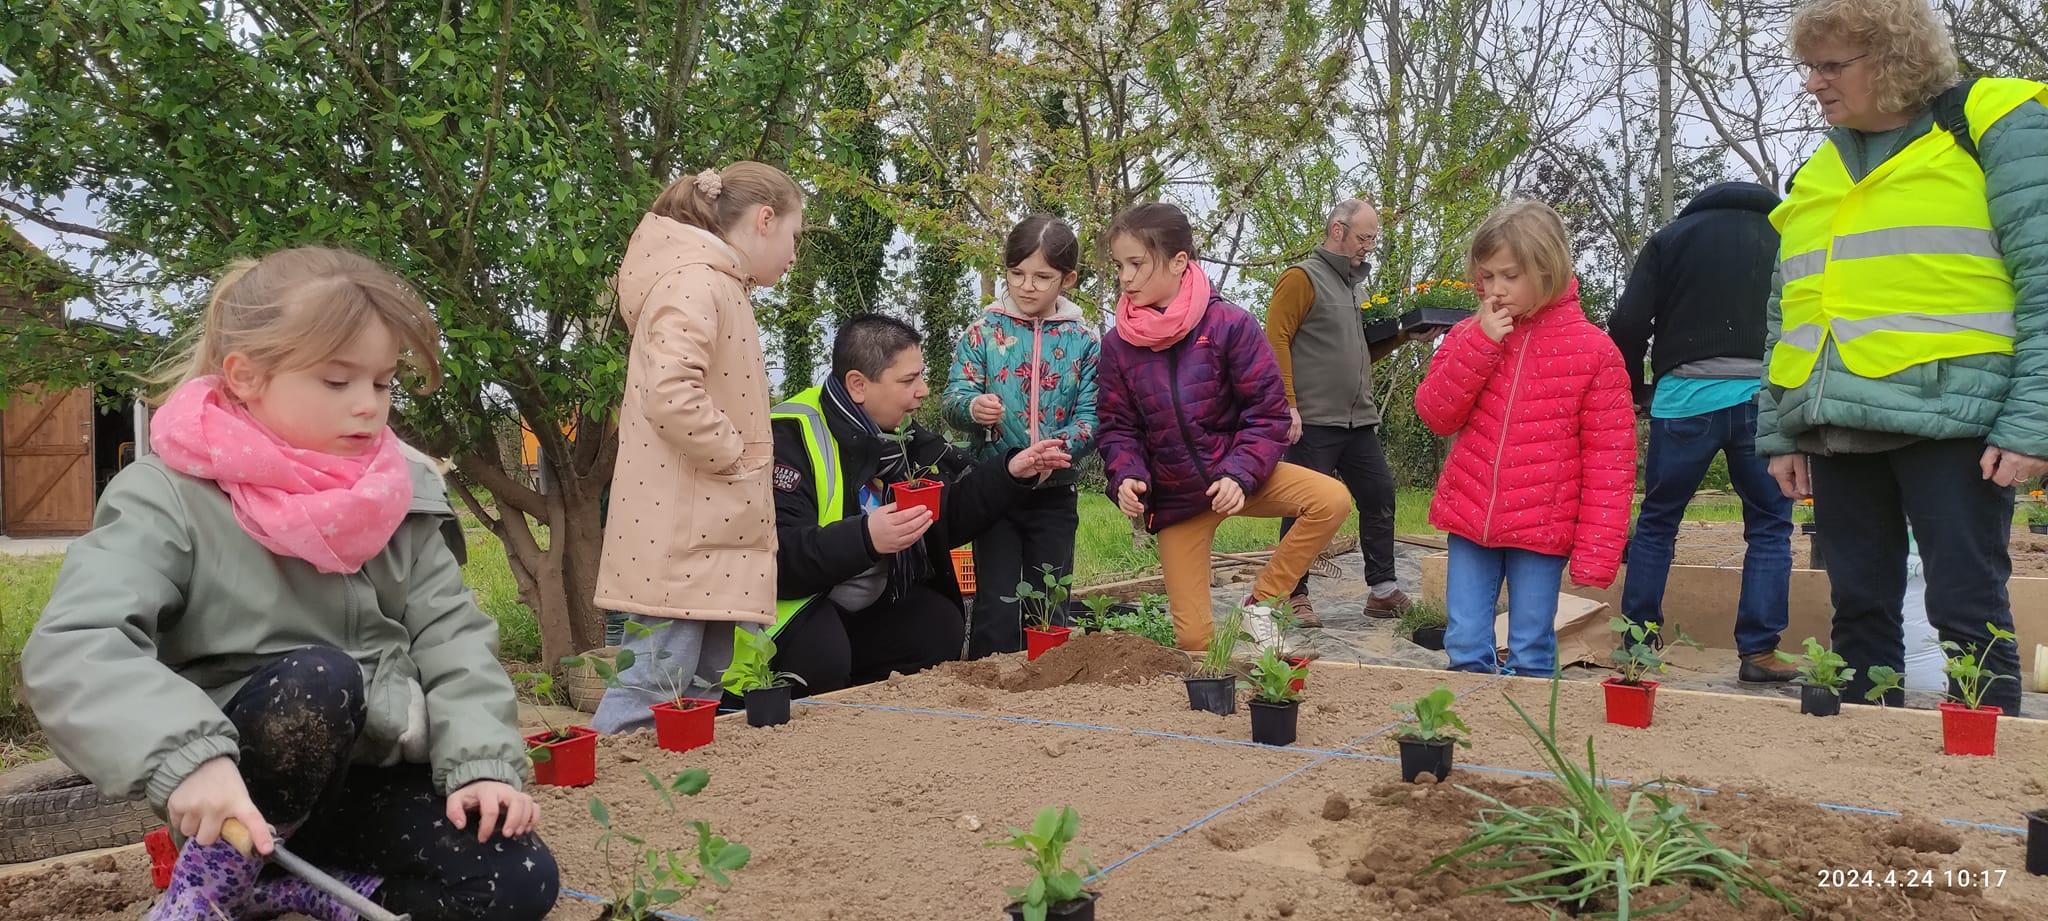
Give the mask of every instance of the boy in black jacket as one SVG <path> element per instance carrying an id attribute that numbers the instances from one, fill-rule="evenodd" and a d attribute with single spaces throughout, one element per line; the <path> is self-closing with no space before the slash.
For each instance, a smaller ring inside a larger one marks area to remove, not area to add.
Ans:
<path id="1" fill-rule="evenodd" d="M 879 680 L 894 672 L 910 673 L 960 657 L 964 640 L 964 606 L 947 552 L 970 541 L 1025 496 L 1039 475 L 1072 464 L 1056 439 L 1011 452 L 1004 463 L 968 467 L 968 459 L 939 436 L 912 423 L 907 444 L 896 441 L 894 431 L 928 395 L 919 334 L 903 321 L 869 313 L 847 321 L 834 340 L 832 379 L 775 407 L 772 425 L 775 465 L 772 469 L 778 540 L 778 651 L 772 667 L 804 678 L 798 693 L 819 693 Z M 935 468 L 944 482 L 937 517 L 919 505 L 900 510 L 888 486 Z"/>

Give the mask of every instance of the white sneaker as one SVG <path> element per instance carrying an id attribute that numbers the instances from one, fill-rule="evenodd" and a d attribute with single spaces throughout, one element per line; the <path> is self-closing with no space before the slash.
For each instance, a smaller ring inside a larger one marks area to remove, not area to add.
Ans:
<path id="1" fill-rule="evenodd" d="M 1280 625 L 1272 609 L 1264 605 L 1253 605 L 1243 608 L 1243 626 L 1259 649 L 1277 646 L 1281 635 Z"/>

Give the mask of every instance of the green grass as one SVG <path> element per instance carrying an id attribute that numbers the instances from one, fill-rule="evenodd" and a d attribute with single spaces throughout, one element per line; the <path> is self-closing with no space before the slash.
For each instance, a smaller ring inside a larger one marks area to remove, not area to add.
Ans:
<path id="1" fill-rule="evenodd" d="M 466 531 L 468 562 L 464 567 L 465 580 L 474 593 L 479 607 L 499 624 L 501 658 L 536 663 L 541 655 L 540 633 L 536 617 L 519 599 L 517 584 L 510 570 L 505 549 L 500 541 L 488 531 L 478 528 Z"/>
<path id="2" fill-rule="evenodd" d="M 1076 585 L 1084 585 L 1135 577 L 1141 574 L 1158 572 L 1158 557 L 1150 539 L 1134 548 L 1130 523 L 1106 496 L 1090 493 L 1081 495 L 1078 507 L 1080 524 L 1076 537 Z M 1216 533 L 1215 548 L 1218 552 L 1241 553 L 1260 551 L 1278 540 L 1278 519 L 1235 518 L 1224 521 Z M 1396 500 L 1396 533 L 1439 533 L 1427 524 L 1428 491 L 1403 490 Z M 1354 509 L 1340 529 L 1339 535 L 1357 534 L 1357 515 Z"/>

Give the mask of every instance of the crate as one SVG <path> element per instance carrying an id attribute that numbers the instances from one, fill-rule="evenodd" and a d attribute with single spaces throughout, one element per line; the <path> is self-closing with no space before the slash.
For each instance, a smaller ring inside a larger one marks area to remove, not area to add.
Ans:
<path id="1" fill-rule="evenodd" d="M 951 557 L 958 585 L 963 596 L 971 596 L 976 594 L 975 564 L 971 547 L 951 549 Z"/>

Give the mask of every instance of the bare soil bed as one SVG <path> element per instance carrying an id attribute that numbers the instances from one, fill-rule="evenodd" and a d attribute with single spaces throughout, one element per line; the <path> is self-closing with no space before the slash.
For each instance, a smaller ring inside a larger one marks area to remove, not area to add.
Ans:
<path id="1" fill-rule="evenodd" d="M 999 919 L 1003 887 L 1026 878 L 1019 852 L 981 847 L 1046 805 L 1071 804 L 1081 815 L 1080 841 L 1104 868 L 1098 917 L 1113 919 L 1542 919 L 1547 911 L 1464 891 L 1494 871 L 1423 872 L 1428 860 L 1462 841 L 1481 804 L 1456 784 L 1522 804 L 1549 797 L 1540 780 L 1513 772 L 1543 767 L 1509 698 L 1543 720 L 1549 683 L 1401 669 L 1312 665 L 1297 747 L 1251 746 L 1246 713 L 1226 718 L 1188 710 L 1181 682 L 1132 672 L 1178 669 L 1177 657 L 1129 637 L 1083 637 L 1027 666 L 1021 656 L 944 668 L 796 706 L 790 725 L 751 730 L 737 717 L 722 718 L 712 746 L 682 755 L 659 751 L 648 734 L 602 740 L 595 788 L 541 790 L 545 835 L 562 863 L 567 887 L 590 894 L 607 890 L 587 800 L 603 796 L 619 826 L 684 846 L 687 829 L 662 811 L 640 775 L 706 766 L 712 783 L 681 810 L 754 849 L 729 891 L 702 890 L 675 915 L 748 921 Z M 2040 779 L 2048 722 L 2004 720 L 1994 759 L 1942 756 L 1935 714 L 1850 708 L 1838 719 L 1800 717 L 1793 702 L 1703 694 L 1660 693 L 1655 727 L 1640 731 L 1604 724 L 1598 685 L 1563 681 L 1557 721 L 1568 750 L 1594 739 L 1602 773 L 1623 780 L 1669 779 L 1721 791 L 1696 800 L 1721 844 L 1755 853 L 1760 871 L 1806 906 L 1809 919 L 2040 919 L 2048 880 L 2024 875 L 2021 835 L 1941 820 L 2021 826 L 2020 812 L 2048 804 Z M 0 880 L 0 918 L 27 920 L 140 918 L 151 892 L 139 850 Z M 1389 703 L 1418 697 L 1441 682 L 1464 694 L 1457 707 L 1475 733 L 1447 787 L 1399 785 Z M 1751 898 L 1739 909 L 1709 890 L 1671 916 L 1696 921 L 1759 921 L 1792 916 L 1783 907 Z M 1822 870 L 1930 871 L 1936 885 L 1820 888 Z M 599 909 L 565 897 L 550 921 L 592 921 Z M 1990 887 L 1952 885 L 1943 870 L 2001 871 Z M 1820 808 L 1816 802 L 1906 813 L 1900 818 Z M 1024 692 L 1058 674 L 1080 682 Z"/>
<path id="2" fill-rule="evenodd" d="M 1687 520 L 1681 523 L 1674 554 L 1674 563 L 1685 565 L 1740 567 L 1746 548 L 1742 535 L 1742 522 L 1704 521 Z M 2016 525 L 2011 530 L 2009 546 L 2014 576 L 2048 577 L 2048 535 L 2032 534 L 2025 525 Z M 1811 538 L 1795 529 L 1792 542 L 1793 564 L 1795 568 L 1811 568 Z"/>

